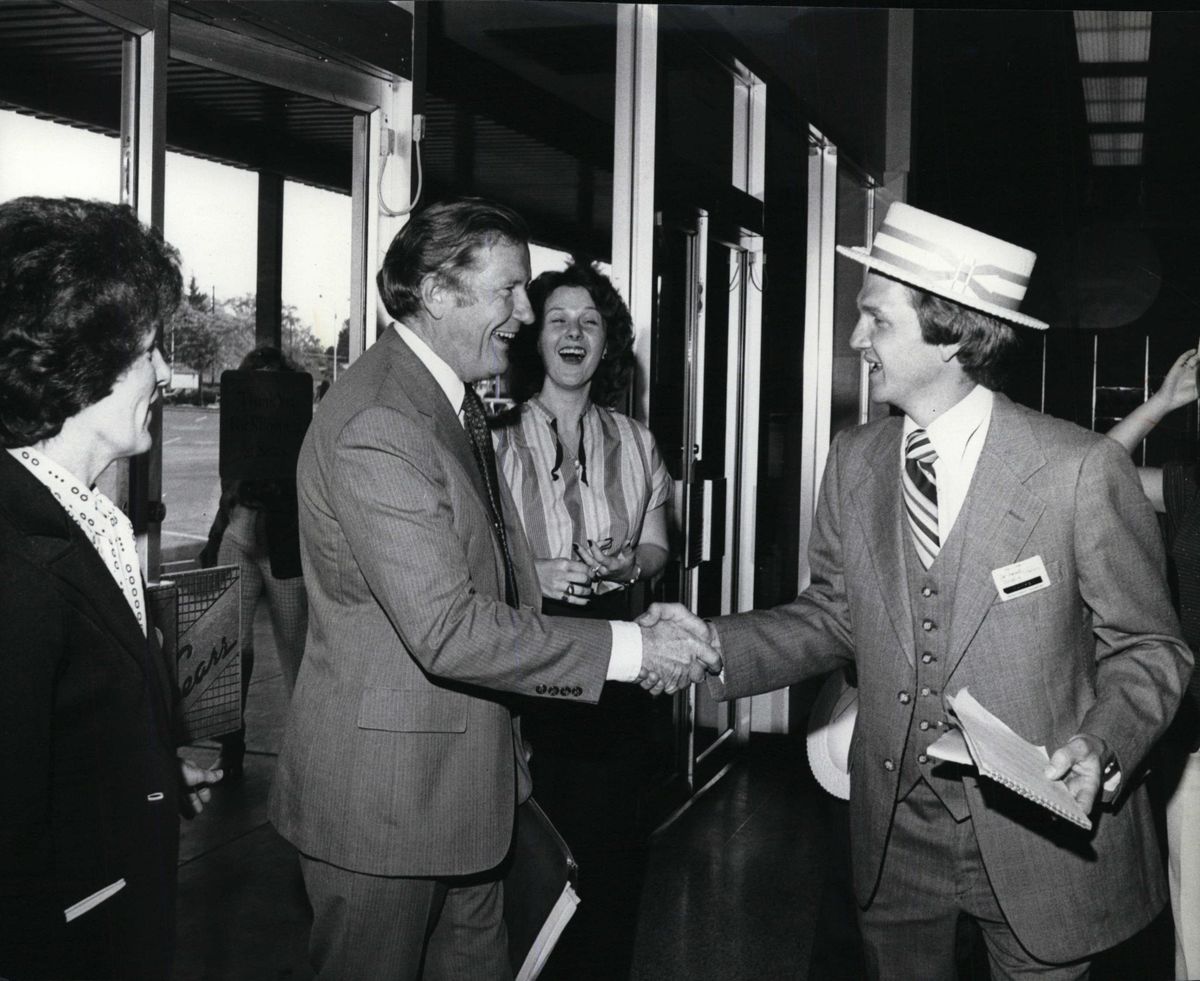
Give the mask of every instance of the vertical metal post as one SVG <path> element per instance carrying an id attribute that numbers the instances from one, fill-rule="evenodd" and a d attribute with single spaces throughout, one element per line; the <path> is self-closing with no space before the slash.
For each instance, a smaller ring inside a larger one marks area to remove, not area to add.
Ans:
<path id="1" fill-rule="evenodd" d="M 726 429 L 733 439 L 734 452 L 727 452 L 726 467 L 729 504 L 724 581 L 729 585 L 722 603 L 722 611 L 747 610 L 754 606 L 757 499 L 761 397 L 762 330 L 762 294 L 766 255 L 761 235 L 742 235 L 742 252 L 733 256 L 740 264 L 740 287 L 731 301 L 727 385 L 730 393 Z M 735 156 L 734 185 L 762 201 L 765 193 L 765 156 L 767 85 L 748 71 L 735 85 L 734 152 Z M 741 699 L 733 704 L 734 739 L 740 744 L 749 741 L 755 699 Z"/>
<path id="2" fill-rule="evenodd" d="M 869 369 L 867 363 L 860 359 L 859 366 L 859 424 L 869 421 L 871 407 L 869 381 Z M 878 190 L 873 182 L 866 192 L 866 205 L 864 247 L 869 251 L 872 245 L 875 229 L 875 214 Z"/>
<path id="3" fill-rule="evenodd" d="M 836 148 L 814 130 L 809 159 L 809 203 L 806 296 L 803 357 L 801 495 L 798 567 L 798 586 L 802 589 L 809 583 L 808 548 L 818 491 L 828 452 L 832 398 L 834 280 L 837 173 Z"/>
<path id="4" fill-rule="evenodd" d="M 654 180 L 656 127 L 658 11 L 654 4 L 620 4 L 617 9 L 616 93 L 615 98 L 613 200 L 612 279 L 628 304 L 635 328 L 634 351 L 638 366 L 637 377 L 642 380 L 634 394 L 633 415 L 645 423 L 649 418 L 650 393 L 644 380 L 650 378 L 653 287 Z"/>
<path id="5" fill-rule="evenodd" d="M 709 218 L 707 212 L 700 208 L 697 213 L 694 246 L 692 305 L 692 334 L 689 339 L 688 354 L 691 361 L 689 393 L 686 397 L 688 406 L 693 408 L 690 428 L 691 458 L 688 467 L 688 479 L 695 479 L 695 465 L 703 461 L 704 455 L 705 400 L 707 353 L 707 310 L 709 239 Z"/>
<path id="6" fill-rule="evenodd" d="M 1144 371 L 1143 394 L 1143 403 L 1149 399 L 1150 395 L 1150 339 L 1149 334 L 1146 335 L 1144 349 Z M 1145 467 L 1147 458 L 1147 439 L 1143 439 L 1140 450 L 1141 454 L 1141 465 Z"/>
<path id="7" fill-rule="evenodd" d="M 376 119 L 381 113 L 376 111 L 354 116 L 352 133 L 353 154 L 351 200 L 351 293 L 348 336 L 348 359 L 351 364 L 366 350 L 367 322 L 375 317 L 371 277 L 372 273 L 370 257 L 374 257 L 377 228 L 377 203 L 372 191 L 371 178 L 379 172 L 369 163 L 378 159 L 379 126 Z M 335 369 L 336 373 L 337 352 L 335 343 Z"/>
<path id="8" fill-rule="evenodd" d="M 167 0 L 154 0 L 145 8 L 151 27 L 139 36 L 125 39 L 122 56 L 121 200 L 131 206 L 142 222 L 162 232 L 165 206 L 165 155 L 166 69 L 169 46 L 169 12 Z M 157 582 L 161 565 L 162 479 L 162 409 L 159 401 L 152 411 L 150 429 L 153 441 L 151 450 L 127 462 L 117 469 L 117 493 L 116 500 L 125 508 L 133 524 L 143 573 L 148 582 Z"/>
<path id="9" fill-rule="evenodd" d="M 260 171 L 258 175 L 257 220 L 257 257 L 255 339 L 256 346 L 269 345 L 282 349 L 282 263 L 284 204 L 284 180 L 281 174 Z"/>
<path id="10" fill-rule="evenodd" d="M 1044 331 L 1042 337 L 1041 378 L 1041 388 L 1040 411 L 1044 414 L 1046 410 L 1047 361 L 1048 359 L 1048 337 Z"/>

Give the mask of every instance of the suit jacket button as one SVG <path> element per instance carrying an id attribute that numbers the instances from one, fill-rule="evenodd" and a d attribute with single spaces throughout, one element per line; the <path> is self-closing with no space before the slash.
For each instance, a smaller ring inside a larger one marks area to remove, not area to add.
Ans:
<path id="1" fill-rule="evenodd" d="M 921 594 L 924 598 L 928 598 L 935 594 L 935 592 L 932 588 L 928 586 L 924 586 L 921 590 Z"/>
<path id="2" fill-rule="evenodd" d="M 922 629 L 927 632 L 931 631 L 936 627 L 933 621 L 929 619 L 925 619 L 922 623 Z"/>
<path id="3" fill-rule="evenodd" d="M 929 763 L 929 758 L 926 754 L 922 753 L 917 756 L 917 762 L 923 765 Z"/>
<path id="4" fill-rule="evenodd" d="M 547 693 L 552 696 L 555 696 L 559 694 L 559 689 L 557 685 L 552 685 L 547 689 Z"/>
<path id="5" fill-rule="evenodd" d="M 547 687 L 545 684 L 538 684 L 535 689 L 535 693 L 541 695 L 546 693 Z"/>
<path id="6" fill-rule="evenodd" d="M 891 759 L 885 759 L 883 762 L 884 769 L 890 772 L 895 770 L 895 762 Z"/>
<path id="7" fill-rule="evenodd" d="M 927 731 L 930 727 L 930 722 L 922 720 L 919 724 L 919 729 L 922 731 Z"/>
<path id="8" fill-rule="evenodd" d="M 907 691 L 900 691 L 897 696 L 899 702 L 904 705 L 910 704 L 911 696 Z"/>

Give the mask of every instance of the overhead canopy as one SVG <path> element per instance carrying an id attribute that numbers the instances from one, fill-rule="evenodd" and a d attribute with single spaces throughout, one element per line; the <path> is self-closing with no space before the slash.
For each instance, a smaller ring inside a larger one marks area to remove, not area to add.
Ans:
<path id="1" fill-rule="evenodd" d="M 171 149 L 345 193 L 350 192 L 353 111 L 336 104 L 171 58 L 167 67 L 167 145 Z M 18 0 L 0 5 L 0 105 L 116 136 L 120 130 L 123 32 L 70 7 L 44 0 Z M 226 28 L 287 50 L 338 61 L 352 68 L 385 77 L 411 74 L 412 18 L 401 6 L 377 2 L 326 4 L 280 0 L 229 3 L 210 0 L 174 0 L 172 14 Z"/>

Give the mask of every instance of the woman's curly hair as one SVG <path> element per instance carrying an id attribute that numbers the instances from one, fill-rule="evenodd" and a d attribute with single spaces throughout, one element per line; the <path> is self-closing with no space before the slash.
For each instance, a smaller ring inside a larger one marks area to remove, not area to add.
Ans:
<path id="1" fill-rule="evenodd" d="M 589 398 L 598 405 L 612 407 L 620 402 L 632 378 L 636 363 L 633 351 L 633 324 L 628 308 L 608 277 L 586 263 L 573 263 L 564 270 L 541 273 L 531 284 L 528 291 L 535 318 L 534 324 L 519 331 L 513 346 L 509 378 L 510 392 L 515 401 L 523 402 L 540 392 L 545 376 L 545 368 L 539 352 L 538 343 L 543 326 L 546 300 L 559 287 L 581 287 L 587 291 L 600 314 L 606 328 L 606 350 L 592 379 Z"/>
<path id="2" fill-rule="evenodd" d="M 69 198 L 22 197 L 0 204 L 0 444 L 6 447 L 26 446 L 57 435 L 66 420 L 110 394 L 117 379 L 131 366 L 142 351 L 147 331 L 173 314 L 183 292 L 177 252 L 156 233 L 141 224 L 129 206 Z"/>

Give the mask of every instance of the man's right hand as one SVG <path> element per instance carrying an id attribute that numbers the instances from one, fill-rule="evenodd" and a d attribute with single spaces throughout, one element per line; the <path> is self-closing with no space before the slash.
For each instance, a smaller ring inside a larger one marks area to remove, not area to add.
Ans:
<path id="1" fill-rule="evenodd" d="M 654 604 L 636 621 L 642 630 L 643 651 L 642 670 L 639 683 L 654 695 L 662 693 L 672 694 L 688 684 L 703 681 L 707 674 L 719 674 L 723 667 L 715 631 L 681 604 Z"/>

